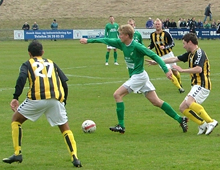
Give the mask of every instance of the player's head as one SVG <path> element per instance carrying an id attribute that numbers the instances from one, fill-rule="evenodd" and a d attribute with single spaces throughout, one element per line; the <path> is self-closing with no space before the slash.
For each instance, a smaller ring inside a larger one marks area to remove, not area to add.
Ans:
<path id="1" fill-rule="evenodd" d="M 109 19 L 110 23 L 114 23 L 114 17 L 113 16 L 109 16 Z"/>
<path id="2" fill-rule="evenodd" d="M 156 30 L 157 31 L 163 30 L 162 29 L 162 23 L 160 19 L 158 17 L 154 22 L 154 26 Z"/>
<path id="3" fill-rule="evenodd" d="M 41 43 L 36 40 L 34 40 L 29 44 L 28 49 L 29 55 L 32 57 L 38 56 L 42 56 L 43 54 L 43 47 Z"/>
<path id="4" fill-rule="evenodd" d="M 129 26 L 130 24 L 134 29 L 135 27 L 135 20 L 133 19 L 129 19 L 128 22 Z"/>
<path id="5" fill-rule="evenodd" d="M 127 24 L 125 25 L 121 25 L 118 30 L 119 32 L 119 36 L 122 42 L 124 42 L 124 36 L 128 35 L 129 40 L 130 39 L 133 39 L 134 31 L 133 27 L 131 25 Z"/>
<path id="6" fill-rule="evenodd" d="M 183 47 L 189 52 L 193 52 L 191 51 L 196 49 L 194 49 L 198 44 L 198 39 L 195 33 L 188 33 L 184 35 L 182 39 L 183 41 Z"/>

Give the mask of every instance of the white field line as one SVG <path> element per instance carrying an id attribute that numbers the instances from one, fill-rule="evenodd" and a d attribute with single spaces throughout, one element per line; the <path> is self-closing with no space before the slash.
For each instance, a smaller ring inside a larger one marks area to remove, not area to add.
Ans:
<path id="1" fill-rule="evenodd" d="M 95 85 L 112 84 L 119 83 L 123 83 L 128 79 L 122 79 L 124 80 L 116 81 L 108 81 L 104 82 L 84 83 L 68 84 L 68 86 L 88 86 Z M 84 76 L 76 75 L 66 74 L 69 77 L 75 77 L 91 79 L 108 79 L 104 77 L 100 77 Z M 149 79 L 152 81 L 156 81 L 167 80 L 165 79 L 169 80 L 165 77 L 161 77 L 157 78 Z M 0 88 L 0 92 L 5 91 L 9 91 L 14 90 L 14 88 L 10 88 L 6 87 L 4 88 Z M 181 79 L 184 80 L 189 80 L 189 75 L 181 75 Z M 220 81 L 220 79 L 212 79 L 212 82 Z M 220 75 L 220 73 L 217 73 L 213 75 L 216 75 L 214 76 Z M 118 79 L 116 78 L 107 78 L 110 79 Z M 27 89 L 30 87 L 26 87 L 23 89 Z M 66 69 L 68 69 L 67 67 Z"/>

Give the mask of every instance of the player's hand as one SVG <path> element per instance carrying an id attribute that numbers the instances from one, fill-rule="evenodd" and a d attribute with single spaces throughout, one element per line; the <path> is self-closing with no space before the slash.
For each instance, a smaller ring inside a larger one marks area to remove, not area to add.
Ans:
<path id="1" fill-rule="evenodd" d="M 172 79 L 172 71 L 170 69 L 169 72 L 166 73 L 166 77 L 169 79 Z"/>
<path id="2" fill-rule="evenodd" d="M 160 49 L 165 49 L 165 47 L 164 46 L 160 46 Z"/>
<path id="3" fill-rule="evenodd" d="M 147 59 L 145 60 L 147 65 L 149 66 L 153 65 L 157 65 L 157 62 L 153 60 L 149 60 Z"/>
<path id="4" fill-rule="evenodd" d="M 182 72 L 182 70 L 183 70 L 180 66 L 176 65 L 171 66 L 174 67 L 172 68 L 178 71 L 178 72 Z"/>
<path id="5" fill-rule="evenodd" d="M 81 44 L 87 44 L 87 39 L 85 38 L 81 38 L 80 41 Z"/>
<path id="6" fill-rule="evenodd" d="M 12 99 L 11 103 L 10 104 L 12 111 L 14 111 L 14 113 L 17 109 L 19 105 L 19 101 L 16 99 Z"/>

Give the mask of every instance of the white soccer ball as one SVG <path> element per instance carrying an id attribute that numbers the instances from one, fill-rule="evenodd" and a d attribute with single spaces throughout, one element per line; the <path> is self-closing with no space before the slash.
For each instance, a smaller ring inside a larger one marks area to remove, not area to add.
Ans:
<path id="1" fill-rule="evenodd" d="M 94 121 L 90 120 L 85 120 L 82 124 L 82 129 L 84 133 L 91 133 L 95 132 L 96 128 L 96 125 Z"/>

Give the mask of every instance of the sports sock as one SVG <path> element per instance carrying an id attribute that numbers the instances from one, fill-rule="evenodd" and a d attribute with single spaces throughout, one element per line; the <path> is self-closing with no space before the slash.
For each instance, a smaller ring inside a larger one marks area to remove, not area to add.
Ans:
<path id="1" fill-rule="evenodd" d="M 203 107 L 203 106 L 197 103 L 193 102 L 189 107 L 190 109 L 194 110 L 197 114 L 198 115 L 208 123 L 213 122 L 213 121 Z"/>
<path id="2" fill-rule="evenodd" d="M 179 89 L 181 88 L 181 86 L 178 80 L 174 75 L 173 73 L 172 75 L 172 79 L 170 79 L 173 84 Z"/>
<path id="3" fill-rule="evenodd" d="M 12 133 L 12 137 L 14 149 L 15 150 L 14 154 L 17 155 L 21 154 L 21 146 L 22 132 L 21 123 L 14 121 L 11 123 Z"/>
<path id="4" fill-rule="evenodd" d="M 67 146 L 69 152 L 71 156 L 71 160 L 73 161 L 73 156 L 74 154 L 77 159 L 78 159 L 77 155 L 77 151 L 76 142 L 75 142 L 73 134 L 71 130 L 67 130 L 63 132 L 64 140 Z"/>
<path id="5" fill-rule="evenodd" d="M 161 107 L 161 109 L 165 111 L 166 114 L 176 120 L 180 123 L 182 122 L 182 117 L 175 112 L 175 111 L 168 103 L 164 102 Z"/>
<path id="6" fill-rule="evenodd" d="M 121 127 L 125 127 L 124 124 L 124 102 L 118 102 L 120 103 L 116 103 L 116 108 L 117 116 L 119 124 Z"/>
<path id="7" fill-rule="evenodd" d="M 183 112 L 183 114 L 191 120 L 199 125 L 202 125 L 205 121 L 194 112 L 193 110 L 189 109 L 185 109 Z"/>
<path id="8" fill-rule="evenodd" d="M 106 62 L 108 62 L 109 58 L 109 56 L 110 52 L 108 50 L 106 53 Z"/>
<path id="9" fill-rule="evenodd" d="M 114 62 L 117 62 L 117 53 L 118 52 L 114 51 Z"/>
<path id="10" fill-rule="evenodd" d="M 181 77 L 179 72 L 177 72 L 176 75 L 174 75 L 177 79 L 181 87 L 182 82 L 181 81 Z"/>

